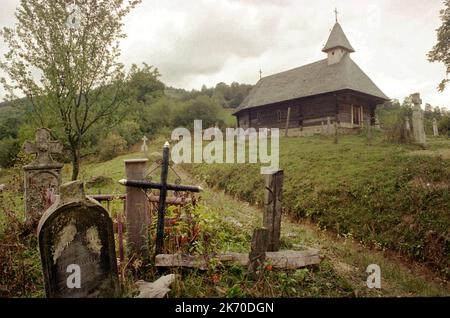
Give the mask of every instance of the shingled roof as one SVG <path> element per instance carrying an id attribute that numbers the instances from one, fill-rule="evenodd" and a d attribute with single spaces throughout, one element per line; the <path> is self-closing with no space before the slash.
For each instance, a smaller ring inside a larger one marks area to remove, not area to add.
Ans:
<path id="1" fill-rule="evenodd" d="M 255 86 L 247 97 L 241 104 L 235 112 L 235 114 L 242 110 L 289 100 L 347 89 L 367 94 L 385 100 L 390 100 L 359 67 L 350 57 L 347 52 L 343 57 L 341 61 L 335 64 L 329 65 L 326 59 L 281 73 L 262 78 Z"/>
<path id="2" fill-rule="evenodd" d="M 338 22 L 337 21 L 331 32 L 327 42 L 322 51 L 326 52 L 334 48 L 341 47 L 348 50 L 350 52 L 355 52 L 355 51 L 351 45 L 344 32 L 342 28 Z"/>

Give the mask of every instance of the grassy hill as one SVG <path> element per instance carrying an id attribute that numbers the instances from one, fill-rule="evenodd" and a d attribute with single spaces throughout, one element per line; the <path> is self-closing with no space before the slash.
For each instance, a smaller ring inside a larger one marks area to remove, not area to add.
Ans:
<path id="1" fill-rule="evenodd" d="M 439 296 L 448 295 L 448 287 L 420 264 L 405 263 L 400 259 L 390 257 L 384 251 L 370 250 L 353 238 L 357 236 L 344 228 L 354 228 L 353 222 L 361 222 L 362 214 L 355 212 L 351 219 L 345 222 L 339 219 L 339 228 L 328 226 L 342 234 L 338 237 L 307 223 L 299 223 L 284 216 L 282 227 L 282 249 L 320 248 L 325 258 L 320 265 L 295 271 L 274 271 L 266 268 L 256 281 L 248 279 L 245 268 L 240 266 L 224 267 L 212 260 L 207 271 L 172 269 L 178 276 L 169 297 L 308 297 L 401 296 Z M 354 211 L 363 204 L 354 198 L 344 200 L 354 203 L 341 203 L 340 191 L 334 194 L 335 199 L 328 203 L 332 195 L 324 191 L 330 187 L 336 189 L 343 181 L 351 186 L 352 191 L 365 180 L 372 180 L 370 167 L 380 169 L 376 174 L 381 182 L 392 183 L 398 167 L 386 164 L 389 156 L 398 157 L 402 165 L 410 159 L 432 163 L 439 159 L 414 157 L 415 147 L 395 147 L 376 140 L 372 146 L 367 145 L 362 137 L 350 136 L 341 139 L 340 145 L 333 145 L 331 140 L 321 137 L 282 139 L 282 165 L 286 171 L 285 194 L 285 207 L 293 216 L 301 207 L 308 206 L 310 212 L 326 203 L 329 211 L 338 211 L 325 218 L 319 213 L 309 215 L 323 225 L 350 208 Z M 207 253 L 231 251 L 244 252 L 250 250 L 250 241 L 253 228 L 262 224 L 262 209 L 232 197 L 217 189 L 207 188 L 201 195 L 199 207 L 191 212 L 195 223 L 200 228 L 199 237 L 181 246 L 175 244 L 174 236 L 189 236 L 191 224 L 181 222 L 166 234 L 166 244 L 171 252 Z M 8 245 L 0 253 L 0 271 L 6 275 L 0 275 L 0 287 L 6 289 L 14 296 L 43 296 L 43 285 L 38 251 L 33 238 L 26 242 L 20 240 L 15 229 L 18 222 L 10 214 L 22 217 L 21 191 L 4 193 L 1 209 L 6 212 L 0 215 L 0 245 Z M 217 165 L 194 165 L 187 168 L 212 184 L 225 188 L 229 192 L 253 202 L 260 200 L 263 179 L 259 174 L 259 166 L 246 166 L 244 170 L 239 166 Z M 118 194 L 124 192 L 124 188 L 115 181 L 124 177 L 124 159 L 143 157 L 141 153 L 131 153 L 106 162 L 84 164 L 80 178 L 85 181 L 103 180 L 97 183 L 91 181 L 86 193 Z M 135 262 L 120 265 L 119 271 L 125 298 L 136 294 L 134 282 L 140 278 L 151 282 L 160 275 L 151 265 L 143 267 Z M 364 269 L 370 264 L 379 264 L 382 269 L 382 290 L 369 290 L 364 283 L 367 276 Z M 179 167 L 175 167 L 185 183 L 196 184 L 200 181 Z M 151 162 L 157 159 L 163 140 L 156 140 L 150 146 Z M 118 201 L 110 205 L 109 211 L 113 220 L 123 208 L 122 203 Z M 432 143 L 442 150 L 448 145 L 446 140 L 437 140 Z M 63 170 L 63 179 L 68 180 L 71 167 L 65 166 Z M 15 175 L 11 175 L 3 181 L 14 183 Z M 439 213 L 436 223 L 445 221 Z M 304 202 L 307 198 L 315 198 L 316 201 Z M 157 180 L 159 170 L 152 174 Z M 355 164 L 350 164 L 354 158 L 359 158 Z M 149 236 L 154 236 L 154 226 Z M 434 154 L 432 147 L 428 154 Z M 173 217 L 173 209 L 169 213 Z"/>
<path id="2" fill-rule="evenodd" d="M 331 230 L 341 236 L 352 237 L 366 246 L 380 250 L 393 250 L 398 251 L 412 259 L 419 260 L 439 271 L 445 276 L 450 276 L 450 198 L 449 194 L 450 176 L 450 140 L 442 138 L 430 139 L 430 149 L 424 151 L 412 145 L 395 145 L 387 143 L 379 134 L 369 145 L 365 137 L 361 136 L 343 136 L 337 145 L 329 138 L 322 136 L 299 138 L 280 138 L 280 167 L 285 173 L 283 206 L 286 213 L 298 219 L 310 219 L 322 228 Z M 185 167 L 211 186 L 217 187 L 250 203 L 258 203 L 263 201 L 263 178 L 259 173 L 259 165 L 196 164 Z"/>

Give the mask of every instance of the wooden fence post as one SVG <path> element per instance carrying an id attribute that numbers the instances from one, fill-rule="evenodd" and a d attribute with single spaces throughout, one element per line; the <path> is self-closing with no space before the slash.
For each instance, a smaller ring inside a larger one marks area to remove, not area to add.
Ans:
<path id="1" fill-rule="evenodd" d="M 334 143 L 337 144 L 338 144 L 339 127 L 339 125 L 337 121 L 335 121 L 334 124 L 334 131 L 335 129 L 334 136 Z"/>
<path id="2" fill-rule="evenodd" d="M 251 251 L 249 255 L 249 260 L 248 267 L 249 275 L 254 279 L 257 271 L 260 266 L 264 264 L 269 243 L 269 233 L 268 229 L 264 228 L 256 228 L 254 231 L 251 244 Z"/>
<path id="3" fill-rule="evenodd" d="M 288 133 L 290 121 L 291 109 L 291 107 L 289 107 L 287 111 L 287 117 L 285 131 L 285 137 L 288 137 Z"/>
<path id="4" fill-rule="evenodd" d="M 135 256 L 144 258 L 148 258 L 149 254 L 148 237 L 148 225 L 150 224 L 149 205 L 146 194 L 142 189 L 130 187 L 126 187 L 126 217 L 127 239 L 127 253 L 130 257 L 134 255 Z M 129 180 L 144 180 L 146 175 L 147 165 L 148 159 L 136 159 L 132 160 L 125 160 L 126 178 Z"/>
<path id="5" fill-rule="evenodd" d="M 277 170 L 265 175 L 265 196 L 264 200 L 265 206 L 265 210 L 263 216 L 263 221 L 264 227 L 268 230 L 269 240 L 268 251 L 278 251 L 280 247 L 281 218 L 282 189 L 284 174 L 283 170 Z"/>

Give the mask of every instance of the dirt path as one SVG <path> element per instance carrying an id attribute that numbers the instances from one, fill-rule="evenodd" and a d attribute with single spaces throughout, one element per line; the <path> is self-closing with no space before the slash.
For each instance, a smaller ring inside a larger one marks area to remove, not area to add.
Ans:
<path id="1" fill-rule="evenodd" d="M 319 248 L 325 259 L 330 261 L 336 273 L 347 281 L 355 290 L 355 295 L 366 296 L 441 296 L 450 295 L 450 290 L 447 282 L 439 279 L 429 270 L 422 265 L 414 263 L 385 251 L 375 251 L 364 247 L 350 237 L 338 237 L 318 228 L 315 224 L 300 223 L 283 215 L 281 241 L 283 249 L 302 249 L 308 247 Z M 208 188 L 205 184 L 201 184 L 205 190 L 201 195 L 201 202 L 208 206 L 212 206 L 228 222 L 243 229 L 250 235 L 255 227 L 262 225 L 262 210 L 256 207 L 232 197 L 220 190 Z M 376 264 L 380 266 L 382 275 L 382 291 L 369 290 L 366 285 L 367 275 L 365 271 L 369 264 Z M 177 169 L 184 180 L 197 184 L 201 183 L 178 166 Z"/>

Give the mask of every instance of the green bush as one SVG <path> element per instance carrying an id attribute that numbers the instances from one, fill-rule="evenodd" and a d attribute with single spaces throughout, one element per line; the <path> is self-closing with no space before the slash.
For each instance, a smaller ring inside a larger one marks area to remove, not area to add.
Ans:
<path id="1" fill-rule="evenodd" d="M 134 121 L 130 120 L 125 120 L 119 124 L 116 130 L 117 130 L 119 136 L 120 135 L 127 143 L 128 147 L 129 147 L 140 141 L 143 136 L 143 134 L 141 131 L 138 123 Z"/>
<path id="2" fill-rule="evenodd" d="M 192 128 L 195 120 L 202 120 L 203 128 L 213 127 L 217 123 L 222 126 L 224 121 L 223 115 L 224 117 L 223 109 L 220 105 L 216 99 L 205 96 L 198 96 L 197 98 L 185 104 L 173 117 L 172 126 L 177 127 L 181 127 Z"/>
<path id="3" fill-rule="evenodd" d="M 19 140 L 11 138 L 6 138 L 1 140 L 0 141 L 0 166 L 4 168 L 10 167 L 13 166 L 16 161 L 17 157 L 18 152 L 19 154 L 20 148 Z"/>
<path id="4" fill-rule="evenodd" d="M 121 136 L 115 133 L 110 133 L 105 139 L 100 142 L 99 151 L 99 158 L 104 161 L 112 159 L 126 150 L 127 146 L 127 141 Z"/>
<path id="5" fill-rule="evenodd" d="M 368 146 L 365 139 L 360 136 L 342 136 L 339 145 L 332 145 L 320 137 L 280 138 L 280 166 L 285 172 L 283 191 L 283 210 L 298 218 L 309 218 L 321 226 L 342 235 L 350 236 L 367 245 L 376 248 L 396 250 L 417 260 L 425 262 L 449 277 L 450 259 L 450 238 L 448 232 L 450 225 L 450 195 L 448 189 L 450 178 L 449 161 L 440 157 L 412 156 L 408 155 L 409 146 L 393 145 L 385 142 L 375 136 L 372 145 Z M 259 173 L 259 165 L 247 165 L 199 164 L 186 166 L 209 185 L 223 189 L 227 192 L 251 203 L 262 203 L 264 190 L 264 179 Z"/>
<path id="6" fill-rule="evenodd" d="M 450 116 L 445 116 L 447 117 L 443 117 L 439 123 L 439 131 L 442 135 L 450 137 Z"/>

